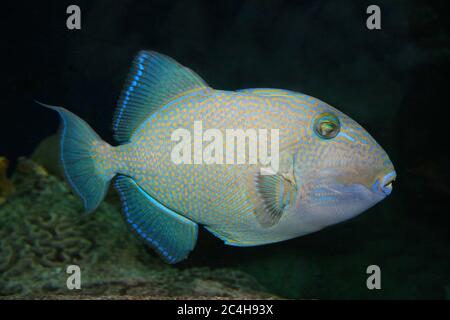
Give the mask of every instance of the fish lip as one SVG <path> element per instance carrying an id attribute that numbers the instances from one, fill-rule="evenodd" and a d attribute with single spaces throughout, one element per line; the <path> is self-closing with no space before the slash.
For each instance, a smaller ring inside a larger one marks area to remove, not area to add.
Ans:
<path id="1" fill-rule="evenodd" d="M 392 191 L 392 183 L 396 178 L 396 174 L 395 170 L 392 170 L 392 171 L 385 175 L 381 180 L 379 179 L 376 180 L 372 187 L 372 191 L 378 193 L 380 193 L 386 196 L 390 195 Z"/>

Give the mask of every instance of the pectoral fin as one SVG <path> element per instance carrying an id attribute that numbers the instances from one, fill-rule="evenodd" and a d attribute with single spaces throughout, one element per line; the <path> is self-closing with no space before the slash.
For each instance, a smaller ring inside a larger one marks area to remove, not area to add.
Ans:
<path id="1" fill-rule="evenodd" d="M 195 246 L 197 238 L 198 229 L 198 225 L 194 222 L 171 210 L 155 200 L 136 184 L 133 179 L 123 176 L 119 176 L 116 180 L 115 185 L 120 195 L 123 205 L 123 211 L 126 217 L 127 221 L 138 234 L 153 248 L 159 253 L 166 262 L 175 263 L 185 259 Z"/>
<path id="2" fill-rule="evenodd" d="M 259 223 L 264 227 L 271 227 L 278 223 L 282 216 L 287 206 L 293 203 L 295 198 L 296 190 L 295 181 L 288 176 L 278 173 L 262 175 L 259 171 L 255 176 L 254 181 L 257 195 L 255 213 Z"/>

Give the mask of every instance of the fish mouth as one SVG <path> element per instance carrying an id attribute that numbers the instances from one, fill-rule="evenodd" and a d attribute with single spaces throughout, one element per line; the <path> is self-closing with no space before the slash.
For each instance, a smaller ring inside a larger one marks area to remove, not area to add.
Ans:
<path id="1" fill-rule="evenodd" d="M 372 191 L 378 193 L 380 193 L 386 196 L 391 194 L 393 187 L 392 185 L 396 178 L 396 174 L 395 169 L 382 177 L 381 179 L 379 178 L 376 180 L 372 187 Z"/>

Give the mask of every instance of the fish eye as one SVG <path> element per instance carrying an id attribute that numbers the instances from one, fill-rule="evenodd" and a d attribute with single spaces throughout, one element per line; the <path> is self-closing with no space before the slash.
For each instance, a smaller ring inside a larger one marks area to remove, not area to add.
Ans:
<path id="1" fill-rule="evenodd" d="M 340 129 L 340 124 L 339 120 L 335 115 L 328 113 L 321 113 L 316 119 L 314 123 L 314 130 L 316 134 L 320 137 L 324 139 L 331 139 L 335 137 L 339 133 Z"/>

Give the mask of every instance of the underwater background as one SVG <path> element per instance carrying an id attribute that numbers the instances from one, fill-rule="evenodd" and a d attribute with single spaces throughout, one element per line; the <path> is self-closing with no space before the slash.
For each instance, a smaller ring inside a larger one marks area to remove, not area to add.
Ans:
<path id="1" fill-rule="evenodd" d="M 450 157 L 448 103 L 450 59 L 449 21 L 446 1 L 257 1 L 99 1 L 42 1 L 19 5 L 4 4 L 2 19 L 2 44 L 3 58 L 0 160 L 0 297 L 63 297 L 72 295 L 149 298 L 263 298 L 366 299 L 450 299 Z M 82 203 L 69 190 L 61 178 L 55 134 L 59 124 L 58 116 L 36 104 L 34 100 L 65 107 L 87 121 L 107 141 L 113 143 L 111 125 L 113 112 L 133 57 L 141 49 L 154 50 L 168 55 L 197 72 L 211 87 L 226 90 L 259 87 L 272 87 L 299 91 L 326 101 L 359 122 L 389 154 L 398 174 L 391 196 L 358 217 L 309 235 L 276 244 L 245 248 L 230 247 L 201 228 L 196 248 L 184 262 L 167 266 L 131 232 L 123 220 L 117 195 L 112 190 L 98 211 L 89 216 L 83 215 Z M 67 291 L 65 267 L 75 263 L 82 268 L 82 291 Z M 81 7 L 82 30 L 66 29 L 66 9 L 71 3 Z M 381 7 L 382 30 L 368 30 L 366 9 L 371 3 Z M 374 264 L 381 267 L 381 290 L 368 290 L 366 268 Z"/>

